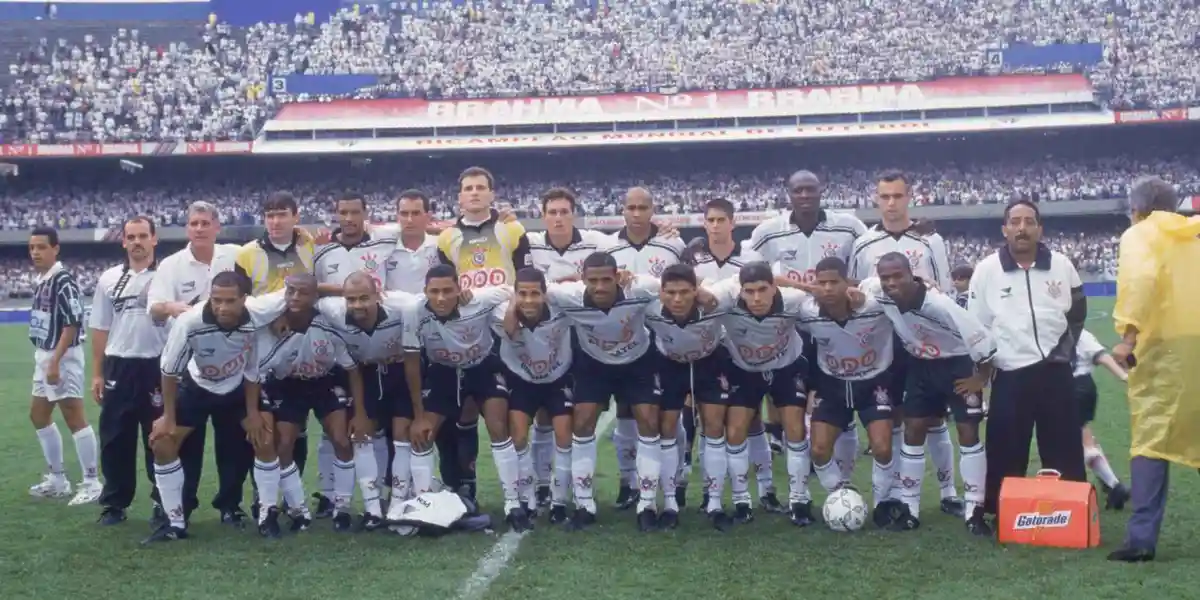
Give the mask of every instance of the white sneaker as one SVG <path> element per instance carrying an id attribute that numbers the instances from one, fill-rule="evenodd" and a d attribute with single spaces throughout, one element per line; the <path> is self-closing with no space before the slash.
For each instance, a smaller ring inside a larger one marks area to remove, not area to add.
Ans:
<path id="1" fill-rule="evenodd" d="M 394 523 L 400 520 L 404 515 L 403 507 L 404 501 L 397 500 L 389 503 L 387 512 L 384 520 L 389 523 Z"/>
<path id="2" fill-rule="evenodd" d="M 69 506 L 75 506 L 93 503 L 98 500 L 103 490 L 103 486 L 98 479 L 86 479 L 78 484 L 76 495 L 68 502 Z"/>
<path id="3" fill-rule="evenodd" d="M 71 484 L 62 476 L 56 476 L 48 473 L 43 475 L 43 478 L 41 482 L 30 487 L 29 492 L 31 496 L 42 498 L 63 498 L 69 496 L 71 492 Z"/>

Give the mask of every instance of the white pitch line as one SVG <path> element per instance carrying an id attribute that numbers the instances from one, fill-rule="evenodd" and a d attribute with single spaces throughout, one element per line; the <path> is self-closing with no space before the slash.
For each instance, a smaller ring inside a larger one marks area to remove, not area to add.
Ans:
<path id="1" fill-rule="evenodd" d="M 509 531 L 503 534 L 493 547 L 480 559 L 476 569 L 464 582 L 457 596 L 457 600 L 481 600 L 492 583 L 515 557 L 522 541 L 529 532 L 517 533 Z M 606 433 L 613 422 L 616 412 L 614 408 L 601 414 L 595 430 L 597 439 Z"/>

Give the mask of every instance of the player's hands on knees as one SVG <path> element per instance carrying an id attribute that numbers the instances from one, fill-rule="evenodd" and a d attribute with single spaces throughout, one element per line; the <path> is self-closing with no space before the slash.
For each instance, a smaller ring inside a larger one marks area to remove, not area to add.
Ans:
<path id="1" fill-rule="evenodd" d="M 815 407 L 817 403 L 817 394 L 815 390 L 810 390 L 807 394 L 807 401 L 805 410 L 807 415 L 811 416 Z"/>
<path id="2" fill-rule="evenodd" d="M 410 427 L 409 435 L 411 444 L 423 449 L 427 447 L 433 436 L 433 426 L 429 419 L 423 415 L 414 419 Z"/>
<path id="3" fill-rule="evenodd" d="M 176 425 L 175 420 L 164 415 L 156 419 L 153 423 L 151 431 L 149 435 L 149 441 L 153 443 L 159 440 L 169 438 L 174 436 L 176 431 Z"/>
<path id="4" fill-rule="evenodd" d="M 357 414 L 351 418 L 349 425 L 349 431 L 352 442 L 365 442 L 370 440 L 370 436 L 374 433 L 374 429 L 366 415 Z"/>
<path id="5" fill-rule="evenodd" d="M 91 389 L 94 400 L 97 405 L 103 405 L 104 378 L 101 376 L 93 376 L 91 384 Z"/>
<path id="6" fill-rule="evenodd" d="M 268 421 L 259 410 L 248 413 L 243 423 L 243 427 L 246 432 L 248 441 L 256 448 L 262 448 L 270 446 L 274 442 L 273 433 L 273 424 Z"/>
<path id="7" fill-rule="evenodd" d="M 969 377 L 955 380 L 955 392 L 960 395 L 965 397 L 974 394 L 981 394 L 986 386 L 987 381 L 983 374 L 978 372 Z"/>

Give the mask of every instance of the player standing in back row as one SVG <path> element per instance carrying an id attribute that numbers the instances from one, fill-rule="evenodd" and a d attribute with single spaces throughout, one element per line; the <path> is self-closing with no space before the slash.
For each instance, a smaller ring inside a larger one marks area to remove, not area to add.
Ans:
<path id="1" fill-rule="evenodd" d="M 908 211 L 911 200 L 911 187 L 906 175 L 898 171 L 886 171 L 878 177 L 876 201 L 881 217 L 881 224 L 873 227 L 856 241 L 849 265 L 851 278 L 859 281 L 876 276 L 879 259 L 888 253 L 897 252 L 907 257 L 914 274 L 943 293 L 954 294 L 954 289 L 944 240 L 936 233 L 928 230 L 910 218 Z M 959 498 L 955 485 L 954 460 L 954 446 L 944 417 L 937 417 L 930 420 L 926 445 L 937 472 L 941 496 L 941 508 L 945 513 L 963 516 L 964 502 Z M 903 410 L 903 394 L 907 354 L 897 353 L 893 369 L 897 408 L 893 423 L 893 456 L 899 456 Z M 893 487 L 893 495 L 899 495 L 899 489 Z"/>
<path id="2" fill-rule="evenodd" d="M 822 185 L 818 177 L 810 171 L 802 170 L 794 173 L 787 181 L 787 192 L 792 209 L 762 223 L 753 230 L 749 243 L 752 248 L 760 253 L 771 266 L 775 275 L 798 283 L 811 284 L 815 282 L 815 267 L 824 258 L 836 256 L 849 264 L 855 240 L 866 232 L 866 226 L 850 212 L 825 211 L 821 207 Z M 843 468 L 843 472 L 848 478 L 858 454 L 858 436 L 856 427 L 849 427 L 834 443 L 834 458 Z M 782 430 L 773 406 L 768 406 L 769 425 L 767 429 L 776 440 L 782 439 Z M 801 337 L 806 347 L 804 351 L 810 365 L 816 365 L 809 334 L 801 332 Z"/>
<path id="3" fill-rule="evenodd" d="M 84 385 L 83 316 L 82 295 L 74 278 L 58 260 L 59 244 L 57 232 L 51 228 L 40 227 L 32 230 L 29 242 L 30 255 L 38 275 L 31 310 L 29 337 L 35 348 L 32 394 L 30 417 L 37 434 L 48 469 L 41 481 L 30 488 L 30 494 L 36 497 L 59 498 L 69 495 L 72 490 L 64 471 L 62 437 L 53 420 L 53 409 L 57 404 L 73 434 L 83 477 L 77 494 L 71 501 L 72 506 L 97 501 L 102 489 L 98 477 L 96 436 L 86 417 L 82 401 Z"/>

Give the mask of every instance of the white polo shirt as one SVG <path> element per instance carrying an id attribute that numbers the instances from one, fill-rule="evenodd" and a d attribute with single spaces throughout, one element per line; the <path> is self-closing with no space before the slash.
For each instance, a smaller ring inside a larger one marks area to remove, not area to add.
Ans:
<path id="1" fill-rule="evenodd" d="M 1006 246 L 977 264 L 969 287 L 968 310 L 987 328 L 991 330 L 998 350 L 993 364 L 999 369 L 1011 371 L 1046 360 L 1071 364 L 1074 357 L 1076 342 L 1069 331 L 1067 314 L 1072 308 L 1073 298 L 1082 294 L 1082 283 L 1074 266 L 1066 256 L 1039 243 L 1034 263 L 1027 270 L 1016 263 Z"/>
<path id="2" fill-rule="evenodd" d="M 155 275 L 149 286 L 147 297 L 148 306 L 163 302 L 182 302 L 195 305 L 208 299 L 212 278 L 221 272 L 234 270 L 236 258 L 241 246 L 236 244 L 215 244 L 211 264 L 206 264 L 195 259 L 190 242 L 184 249 L 169 256 L 158 263 Z"/>
<path id="3" fill-rule="evenodd" d="M 386 261 L 384 284 L 386 290 L 395 290 L 413 294 L 421 294 L 424 290 L 425 275 L 431 267 L 439 264 L 437 236 L 427 234 L 418 249 L 412 250 L 404 246 L 402 240 L 397 240 L 395 248 Z"/>

